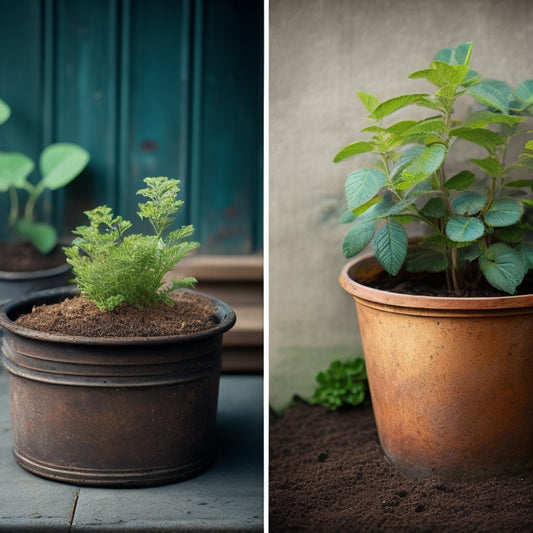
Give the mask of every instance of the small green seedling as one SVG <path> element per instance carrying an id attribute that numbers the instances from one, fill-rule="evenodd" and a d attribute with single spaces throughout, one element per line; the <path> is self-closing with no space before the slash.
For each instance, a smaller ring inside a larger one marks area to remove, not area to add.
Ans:
<path id="1" fill-rule="evenodd" d="M 320 384 L 309 402 L 313 404 L 319 404 L 331 410 L 335 410 L 344 405 L 349 405 L 356 406 L 364 402 L 367 395 L 368 387 L 365 363 L 362 358 L 358 357 L 344 362 L 339 360 L 333 361 L 325 372 L 319 372 L 315 380 Z"/>
<path id="2" fill-rule="evenodd" d="M 174 280 L 170 286 L 164 288 L 163 276 L 188 253 L 198 247 L 200 243 L 183 241 L 195 231 L 191 224 L 166 233 L 183 202 L 177 200 L 179 180 L 162 177 L 144 178 L 147 187 L 136 192 L 149 200 L 138 205 L 140 218 L 149 220 L 154 230 L 154 235 L 134 234 L 125 235 L 133 224 L 119 216 L 114 216 L 110 208 L 104 205 L 85 213 L 91 223 L 87 226 L 79 226 L 73 233 L 78 235 L 70 246 L 64 248 L 68 263 L 73 266 L 74 280 L 84 297 L 94 302 L 101 311 L 109 311 L 121 304 L 128 304 L 141 309 L 162 302 L 173 305 L 174 301 L 168 296 L 169 292 L 178 288 L 193 287 L 197 280 L 191 277 Z"/>
<path id="3" fill-rule="evenodd" d="M 56 190 L 65 186 L 80 174 L 87 165 L 89 160 L 88 152 L 76 144 L 68 143 L 55 143 L 46 147 L 40 155 L 39 166 L 42 177 L 38 183 L 34 184 L 28 179 L 35 166 L 34 162 L 24 154 L 17 152 L 0 152 L 0 192 L 8 192 L 11 204 L 8 216 L 9 227 L 20 236 L 26 239 L 40 252 L 44 254 L 49 252 L 55 247 L 58 238 L 55 228 L 49 224 L 35 221 L 34 213 L 36 202 L 45 190 Z M 9 106 L 0 99 L 0 125 L 12 115 Z M 27 195 L 26 203 L 21 210 L 18 191 L 25 191 Z"/>

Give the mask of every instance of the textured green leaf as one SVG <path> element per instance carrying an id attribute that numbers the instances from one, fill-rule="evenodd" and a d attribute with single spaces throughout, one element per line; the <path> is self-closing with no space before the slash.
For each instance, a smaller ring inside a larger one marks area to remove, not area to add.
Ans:
<path id="1" fill-rule="evenodd" d="M 11 187 L 24 187 L 27 178 L 34 168 L 34 164 L 32 160 L 22 153 L 14 152 L 0 152 L 0 192 L 5 192 Z"/>
<path id="2" fill-rule="evenodd" d="M 355 92 L 367 110 L 371 113 L 373 113 L 374 109 L 379 105 L 379 100 L 374 96 L 364 92 L 358 91 Z"/>
<path id="3" fill-rule="evenodd" d="M 464 247 L 459 248 L 457 252 L 458 260 L 460 266 L 463 266 L 466 262 L 470 262 L 474 261 L 479 258 L 481 253 L 481 249 L 478 242 L 473 243 L 468 245 Z"/>
<path id="4" fill-rule="evenodd" d="M 432 133 L 436 134 L 445 132 L 447 131 L 447 127 L 442 116 L 437 116 L 422 120 L 404 131 L 403 134 L 406 138 L 415 136 L 426 135 Z"/>
<path id="5" fill-rule="evenodd" d="M 486 196 L 480 193 L 473 191 L 465 191 L 454 198 L 451 203 L 452 211 L 457 214 L 467 216 L 471 216 L 480 212 L 485 206 L 488 200 Z"/>
<path id="6" fill-rule="evenodd" d="M 370 242 L 374 235 L 376 223 L 373 221 L 363 222 L 357 223 L 348 231 L 343 240 L 342 249 L 344 256 L 348 258 L 352 257 L 362 251 Z"/>
<path id="7" fill-rule="evenodd" d="M 421 212 L 424 216 L 439 219 L 445 216 L 447 212 L 444 202 L 441 196 L 440 197 L 432 198 L 422 207 Z"/>
<path id="8" fill-rule="evenodd" d="M 374 147 L 370 142 L 360 141 L 349 144 L 337 153 L 333 161 L 336 163 L 349 157 L 363 153 L 373 152 Z"/>
<path id="9" fill-rule="evenodd" d="M 386 183 L 386 177 L 384 173 L 377 169 L 367 168 L 363 168 L 355 171 L 348 176 L 345 183 L 345 188 L 346 202 L 348 209 L 353 211 L 373 198 Z"/>
<path id="10" fill-rule="evenodd" d="M 445 231 L 447 236 L 453 241 L 460 242 L 471 242 L 481 237 L 484 233 L 485 227 L 482 221 L 474 217 L 468 217 L 458 216 L 450 219 L 446 225 Z"/>
<path id="11" fill-rule="evenodd" d="M 424 94 L 410 94 L 392 98 L 380 104 L 372 111 L 372 115 L 379 120 L 402 108 L 418 102 L 424 98 L 428 96 Z"/>
<path id="12" fill-rule="evenodd" d="M 517 286 L 521 283 L 526 273 L 526 266 L 520 254 L 504 244 L 500 243 L 496 243 L 489 247 L 487 251 L 481 254 L 479 261 L 480 268 L 487 281 L 495 288 L 510 294 L 514 294 Z"/>
<path id="13" fill-rule="evenodd" d="M 489 209 L 484 216 L 485 223 L 490 226 L 497 227 L 511 226 L 512 225 L 519 221 L 522 215 L 522 208 L 519 201 L 509 198 L 499 198 L 493 202 Z"/>
<path id="14" fill-rule="evenodd" d="M 10 107 L 6 104 L 6 102 L 1 99 L 0 100 L 0 124 L 1 124 L 7 121 L 11 115 L 11 111 Z"/>
<path id="15" fill-rule="evenodd" d="M 441 61 L 447 63 L 451 65 L 468 65 L 470 60 L 473 45 L 472 41 L 460 44 L 454 48 L 446 48 L 441 50 L 435 55 L 434 59 L 437 61 Z"/>
<path id="16" fill-rule="evenodd" d="M 449 263 L 445 249 L 430 248 L 426 247 L 418 247 L 420 248 L 409 249 L 406 260 L 406 270 L 410 272 L 441 272 L 447 269 Z"/>
<path id="17" fill-rule="evenodd" d="M 389 274 L 394 275 L 398 274 L 405 260 L 408 246 L 408 239 L 407 234 L 402 224 L 394 220 L 388 219 L 384 225 L 380 227 L 373 237 L 372 242 L 373 250 L 376 258 L 383 267 Z"/>
<path id="18" fill-rule="evenodd" d="M 527 234 L 528 230 L 521 225 L 516 224 L 511 226 L 503 227 L 497 227 L 494 233 L 497 239 L 507 243 L 519 243 L 524 239 Z"/>
<path id="19" fill-rule="evenodd" d="M 395 185 L 401 190 L 406 190 L 417 183 L 426 179 L 434 173 L 442 164 L 447 153 L 446 148 L 443 144 L 434 144 L 425 147 L 418 157 L 412 160 L 410 164 L 401 172 L 401 181 Z"/>
<path id="20" fill-rule="evenodd" d="M 525 187 L 529 188 L 533 190 L 533 180 L 529 179 L 524 179 L 520 180 L 516 180 L 506 183 L 505 184 L 506 187 L 517 188 L 525 188 Z"/>
<path id="21" fill-rule="evenodd" d="M 471 95 L 482 104 L 492 109 L 495 109 L 505 114 L 509 114 L 509 106 L 514 98 L 514 92 L 511 86 L 505 82 L 491 79 L 483 80 L 473 86 L 468 88 L 464 93 Z"/>
<path id="22" fill-rule="evenodd" d="M 471 171 L 464 170 L 455 175 L 445 182 L 445 188 L 448 190 L 462 191 L 467 189 L 477 181 L 476 177 Z"/>
<path id="23" fill-rule="evenodd" d="M 499 160 L 495 157 L 490 156 L 483 159 L 471 159 L 471 162 L 480 168 L 490 176 L 493 177 L 500 177 L 504 175 L 504 170 Z"/>
<path id="24" fill-rule="evenodd" d="M 77 177 L 86 166 L 89 160 L 89 155 L 87 151 L 77 145 L 69 143 L 55 143 L 45 148 L 41 154 L 40 159 L 40 165 L 41 173 L 43 177 L 41 183 L 43 187 L 54 190 L 64 186 Z"/>
<path id="25" fill-rule="evenodd" d="M 511 126 L 523 122 L 526 118 L 526 117 L 496 113 L 486 110 L 480 110 L 473 113 L 466 117 L 463 123 L 463 127 L 474 128 L 486 128 L 488 125 L 496 123 L 502 123 Z"/>
<path id="26" fill-rule="evenodd" d="M 471 128 L 462 127 L 451 130 L 451 135 L 479 145 L 487 149 L 492 155 L 497 147 L 505 143 L 505 139 L 501 136 L 493 131 L 481 128 Z"/>
<path id="27" fill-rule="evenodd" d="M 514 248 L 515 251 L 520 254 L 525 264 L 527 269 L 533 269 L 533 242 L 523 241 L 516 245 Z"/>
<path id="28" fill-rule="evenodd" d="M 416 158 L 424 151 L 424 146 L 419 146 L 417 145 L 405 150 L 398 160 L 394 164 L 391 170 L 390 175 L 391 180 L 394 181 L 399 174 Z"/>

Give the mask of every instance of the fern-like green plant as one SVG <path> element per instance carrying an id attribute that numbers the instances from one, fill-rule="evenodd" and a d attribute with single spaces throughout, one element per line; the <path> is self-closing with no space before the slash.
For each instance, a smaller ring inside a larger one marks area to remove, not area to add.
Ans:
<path id="1" fill-rule="evenodd" d="M 311 398 L 310 403 L 322 405 L 330 410 L 336 410 L 344 405 L 350 405 L 355 406 L 363 403 L 367 395 L 368 387 L 366 369 L 364 359 L 358 357 L 345 361 L 336 360 L 331 363 L 326 371 L 319 372 L 316 379 L 319 385 Z"/>
<path id="2" fill-rule="evenodd" d="M 533 141 L 530 130 L 524 133 L 523 123 L 533 112 L 533 80 L 527 80 L 513 87 L 502 81 L 484 78 L 469 67 L 473 43 L 464 43 L 452 49 L 440 50 L 428 68 L 410 74 L 409 79 L 425 79 L 437 88 L 433 94 L 417 93 L 398 96 L 382 102 L 369 93 L 357 92 L 372 124 L 361 131 L 371 134 L 370 139 L 357 141 L 343 148 L 334 158 L 334 163 L 359 154 L 372 154 L 374 161 L 369 167 L 356 169 L 348 177 L 345 184 L 347 211 L 341 222 L 353 224 L 342 242 L 345 257 L 354 256 L 371 243 L 377 259 L 389 274 L 396 275 L 404 265 L 409 272 L 445 272 L 449 289 L 458 294 L 470 287 L 475 288 L 483 277 L 496 289 L 513 294 L 533 265 L 533 243 L 526 237 L 532 228 L 524 216 L 525 206 L 533 206 L 532 196 Z M 450 176 L 447 158 L 458 150 L 468 159 L 468 148 L 473 145 L 487 152 L 483 158 L 471 156 L 469 165 Z M 405 225 L 414 221 L 423 222 L 430 231 L 417 248 L 409 249 Z M 394 121 L 389 118 L 397 111 L 413 105 L 429 109 L 428 118 Z M 455 113 L 463 99 L 470 100 L 471 112 L 464 114 Z M 513 172 L 521 167 L 526 174 L 526 178 L 518 179 Z M 513 152 L 519 155 L 511 160 Z"/>
<path id="3" fill-rule="evenodd" d="M 177 200 L 180 181 L 163 177 L 148 177 L 143 180 L 148 187 L 137 191 L 148 200 L 138 204 L 140 218 L 150 221 L 154 231 L 153 235 L 135 234 L 126 234 L 133 224 L 119 216 L 114 216 L 111 209 L 105 204 L 85 213 L 91 223 L 87 226 L 79 226 L 72 232 L 77 235 L 71 246 L 64 247 L 67 262 L 73 266 L 74 280 L 84 297 L 93 301 L 101 311 L 109 311 L 121 304 L 127 304 L 140 308 L 148 307 L 162 301 L 170 305 L 175 302 L 168 296 L 169 292 L 178 288 L 193 287 L 197 280 L 191 277 L 175 280 L 168 287 L 164 288 L 163 276 L 188 253 L 198 247 L 200 243 L 184 241 L 194 233 L 194 227 L 189 225 L 167 232 L 184 201 Z"/>

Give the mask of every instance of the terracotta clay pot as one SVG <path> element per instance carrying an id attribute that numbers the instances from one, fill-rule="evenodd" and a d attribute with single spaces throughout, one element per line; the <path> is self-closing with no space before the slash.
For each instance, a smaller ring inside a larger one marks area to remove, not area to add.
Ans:
<path id="1" fill-rule="evenodd" d="M 231 328 L 236 320 L 234 312 L 222 302 L 211 297 L 220 323 L 205 332 L 181 336 L 134 338 L 98 338 L 65 336 L 26 329 L 13 322 L 19 315 L 30 311 L 33 305 L 58 302 L 75 293 L 71 287 L 36 293 L 8 304 L 0 314 L 0 324 L 5 330 L 3 341 L 4 365 L 9 373 L 11 413 L 15 456 L 19 464 L 31 472 L 50 479 L 84 485 L 105 486 L 148 486 L 184 480 L 199 474 L 212 463 L 215 452 L 215 428 L 223 333 Z"/>
<path id="2" fill-rule="evenodd" d="M 533 466 L 533 295 L 489 298 L 445 298 L 399 294 L 373 289 L 364 285 L 382 269 L 373 256 L 352 260 L 342 271 L 339 279 L 343 288 L 354 297 L 364 352 L 373 407 L 381 446 L 387 458 L 403 473 L 413 478 L 438 477 L 453 479 L 473 479 L 523 471 Z"/>

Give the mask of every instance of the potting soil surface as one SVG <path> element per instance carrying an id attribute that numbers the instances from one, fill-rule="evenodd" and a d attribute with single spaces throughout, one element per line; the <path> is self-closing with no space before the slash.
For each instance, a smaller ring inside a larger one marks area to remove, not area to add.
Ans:
<path id="1" fill-rule="evenodd" d="M 533 470 L 521 475 L 501 477 L 472 482 L 453 482 L 431 479 L 418 481 L 404 477 L 385 458 L 380 448 L 372 409 L 369 403 L 332 412 L 320 406 L 311 406 L 299 400 L 289 408 L 280 417 L 270 414 L 269 523 L 271 533 L 286 532 L 396 532 L 435 532 L 533 532 Z"/>

